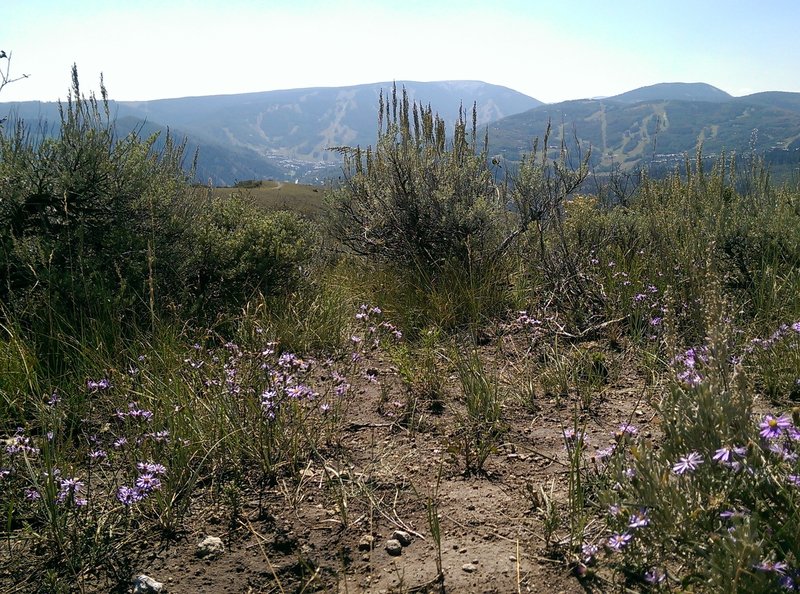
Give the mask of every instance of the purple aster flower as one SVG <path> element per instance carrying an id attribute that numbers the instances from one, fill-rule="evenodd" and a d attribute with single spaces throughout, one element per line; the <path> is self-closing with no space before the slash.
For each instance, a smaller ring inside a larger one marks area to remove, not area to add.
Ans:
<path id="1" fill-rule="evenodd" d="M 133 488 L 126 486 L 121 486 L 118 490 L 116 496 L 118 500 L 125 505 L 131 505 L 143 499 L 143 495 L 137 488 Z"/>
<path id="2" fill-rule="evenodd" d="M 731 457 L 734 451 L 734 448 L 728 446 L 724 446 L 716 450 L 714 455 L 712 459 L 718 462 L 724 463 L 728 463 L 731 461 Z"/>
<path id="3" fill-rule="evenodd" d="M 773 439 L 781 436 L 782 432 L 792 427 L 792 422 L 790 418 L 784 415 L 775 418 L 773 415 L 766 415 L 763 420 L 759 423 L 760 430 L 759 435 L 767 439 Z"/>
<path id="4" fill-rule="evenodd" d="M 587 543 L 582 545 L 582 555 L 584 563 L 589 563 L 593 561 L 599 550 L 599 547 L 596 545 Z"/>
<path id="5" fill-rule="evenodd" d="M 745 508 L 740 510 L 727 510 L 719 513 L 720 518 L 725 519 L 739 518 L 743 518 L 747 517 L 751 512 Z"/>
<path id="6" fill-rule="evenodd" d="M 637 427 L 628 423 L 624 423 L 619 426 L 617 432 L 613 435 L 618 438 L 623 437 L 627 435 L 632 436 L 638 435 L 639 431 Z"/>
<path id="7" fill-rule="evenodd" d="M 800 321 L 799 321 L 792 324 L 791 327 L 795 332 L 800 333 Z"/>
<path id="8" fill-rule="evenodd" d="M 792 485 L 796 487 L 800 487 L 800 475 L 792 474 L 788 475 L 787 476 L 787 481 Z"/>
<path id="9" fill-rule="evenodd" d="M 628 527 L 631 528 L 638 528 L 647 526 L 650 522 L 647 516 L 647 510 L 642 509 L 637 512 L 631 515 L 629 520 Z"/>
<path id="10" fill-rule="evenodd" d="M 613 454 L 616 448 L 617 447 L 613 444 L 608 447 L 597 451 L 595 454 L 595 459 L 599 461 L 604 461 L 610 458 Z"/>
<path id="11" fill-rule="evenodd" d="M 624 532 L 620 533 L 613 534 L 608 538 L 607 542 L 607 546 L 611 549 L 615 551 L 619 551 L 627 545 L 632 538 L 632 533 Z"/>
<path id="12" fill-rule="evenodd" d="M 691 452 L 687 455 L 680 458 L 678 462 L 673 465 L 672 469 L 675 474 L 682 475 L 687 472 L 694 472 L 698 467 L 698 466 L 704 462 L 703 457 L 697 452 Z"/>
<path id="13" fill-rule="evenodd" d="M 150 473 L 156 475 L 164 475 L 166 472 L 166 468 L 161 464 L 150 462 L 140 462 L 136 465 L 139 472 L 143 472 Z"/>
<path id="14" fill-rule="evenodd" d="M 783 562 L 771 562 L 765 560 L 758 563 L 753 566 L 754 569 L 761 571 L 768 572 L 772 572 L 780 574 L 784 574 L 788 568 L 787 564 Z"/>
<path id="15" fill-rule="evenodd" d="M 644 574 L 644 578 L 647 583 L 654 585 L 662 583 L 666 578 L 666 574 L 664 570 L 657 568 L 651 568 Z"/>
<path id="16" fill-rule="evenodd" d="M 142 491 L 143 493 L 147 493 L 154 490 L 160 489 L 161 485 L 161 481 L 157 478 L 151 473 L 144 473 L 139 476 L 136 481 L 136 487 Z"/>

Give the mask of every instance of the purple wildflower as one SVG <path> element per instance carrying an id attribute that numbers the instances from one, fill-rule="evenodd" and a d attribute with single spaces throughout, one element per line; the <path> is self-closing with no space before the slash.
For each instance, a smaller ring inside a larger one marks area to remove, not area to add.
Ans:
<path id="1" fill-rule="evenodd" d="M 137 488 L 133 488 L 126 486 L 120 486 L 116 496 L 118 500 L 125 505 L 131 505 L 143 499 L 143 495 Z"/>
<path id="2" fill-rule="evenodd" d="M 792 427 L 792 422 L 790 418 L 784 415 L 776 418 L 772 415 L 766 415 L 759 425 L 760 431 L 759 435 L 764 438 L 769 439 L 773 439 L 781 436 L 782 432 Z"/>
<path id="3" fill-rule="evenodd" d="M 143 472 L 150 473 L 156 475 L 164 475 L 166 472 L 166 468 L 161 464 L 150 462 L 140 462 L 136 465 L 139 472 Z"/>
<path id="4" fill-rule="evenodd" d="M 161 481 L 151 473 L 144 473 L 139 476 L 136 481 L 136 487 L 144 493 L 148 493 L 151 491 L 161 489 Z"/>
<path id="5" fill-rule="evenodd" d="M 625 532 L 613 534 L 608 538 L 607 543 L 608 547 L 615 551 L 619 551 L 627 545 L 632 538 L 632 533 Z"/>
<path id="6" fill-rule="evenodd" d="M 678 462 L 673 465 L 672 469 L 675 474 L 682 475 L 687 472 L 694 472 L 698 467 L 698 466 L 704 462 L 703 457 L 697 452 L 690 452 L 689 454 L 680 458 Z"/>
<path id="7" fill-rule="evenodd" d="M 666 574 L 664 570 L 657 568 L 651 568 L 644 574 L 644 578 L 647 583 L 654 585 L 662 583 L 666 578 Z"/>
<path id="8" fill-rule="evenodd" d="M 638 528 L 647 526 L 650 522 L 648 516 L 647 510 L 642 509 L 637 512 L 631 515 L 629 520 L 628 527 L 631 528 Z"/>
<path id="9" fill-rule="evenodd" d="M 587 543 L 582 545 L 582 555 L 584 563 L 588 563 L 592 562 L 595 558 L 600 548 L 596 545 Z"/>

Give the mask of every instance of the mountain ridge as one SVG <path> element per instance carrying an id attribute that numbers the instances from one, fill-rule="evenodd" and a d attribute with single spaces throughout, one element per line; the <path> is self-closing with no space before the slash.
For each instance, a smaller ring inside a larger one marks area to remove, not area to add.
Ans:
<path id="1" fill-rule="evenodd" d="M 593 166 L 601 169 L 617 166 L 630 169 L 644 162 L 668 161 L 701 148 L 710 155 L 724 151 L 781 151 L 782 162 L 793 162 L 794 152 L 800 145 L 800 93 L 771 91 L 736 97 L 706 83 L 658 83 L 609 97 L 573 100 L 547 104 L 512 89 L 475 80 L 450 80 L 427 82 L 402 80 L 336 87 L 320 87 L 137 101 L 110 101 L 111 114 L 129 130 L 137 125 L 186 139 L 189 152 L 200 146 L 197 176 L 200 181 L 229 185 L 239 180 L 254 178 L 300 180 L 316 183 L 339 173 L 339 156 L 329 149 L 334 146 L 364 146 L 376 143 L 378 98 L 382 92 L 386 103 L 391 105 L 393 88 L 406 90 L 410 101 L 429 105 L 451 126 L 461 110 L 477 105 L 478 125 L 488 127 L 491 151 L 513 162 L 532 147 L 532 142 L 551 122 L 556 132 L 551 138 L 564 138 L 575 149 L 592 150 Z M 0 118 L 14 111 L 23 119 L 59 121 L 57 103 L 38 102 L 0 103 Z"/>

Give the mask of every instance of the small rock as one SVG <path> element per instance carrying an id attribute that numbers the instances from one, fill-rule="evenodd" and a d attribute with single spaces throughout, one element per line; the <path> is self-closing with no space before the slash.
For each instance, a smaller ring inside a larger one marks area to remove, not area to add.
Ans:
<path id="1" fill-rule="evenodd" d="M 477 566 L 475 564 L 471 563 L 467 563 L 463 565 L 462 566 L 462 570 L 467 573 L 472 573 L 476 571 L 477 570 Z"/>
<path id="2" fill-rule="evenodd" d="M 367 535 L 362 536 L 358 544 L 358 550 L 363 551 L 371 551 L 374 545 L 375 537 L 372 535 L 367 534 Z"/>
<path id="3" fill-rule="evenodd" d="M 136 576 L 133 580 L 133 594 L 156 594 L 162 592 L 163 584 L 148 576 L 143 574 Z"/>
<path id="4" fill-rule="evenodd" d="M 408 532 L 401 530 L 396 530 L 391 534 L 391 539 L 397 540 L 404 547 L 410 545 L 412 540 L 411 536 Z"/>
<path id="5" fill-rule="evenodd" d="M 401 555 L 402 551 L 402 544 L 396 539 L 388 539 L 385 544 L 385 549 L 389 555 L 393 556 L 397 556 Z"/>
<path id="6" fill-rule="evenodd" d="M 199 557 L 215 557 L 224 553 L 224 545 L 222 541 L 219 537 L 207 536 L 196 546 L 196 555 Z"/>

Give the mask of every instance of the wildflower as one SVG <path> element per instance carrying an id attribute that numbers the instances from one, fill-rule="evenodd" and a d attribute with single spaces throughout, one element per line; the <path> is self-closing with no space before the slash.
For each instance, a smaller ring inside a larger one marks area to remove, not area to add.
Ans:
<path id="1" fill-rule="evenodd" d="M 323 403 L 320 407 L 321 412 L 324 414 L 328 413 L 329 412 L 331 408 L 330 404 L 326 403 Z"/>
<path id="2" fill-rule="evenodd" d="M 632 437 L 638 435 L 639 431 L 637 427 L 628 423 L 625 423 L 620 425 L 617 431 L 615 432 L 614 437 L 619 440 L 627 435 L 632 436 Z"/>
<path id="3" fill-rule="evenodd" d="M 123 436 L 118 438 L 113 442 L 113 446 L 117 449 L 119 449 L 125 446 L 128 442 L 127 438 Z"/>
<path id="4" fill-rule="evenodd" d="M 592 562 L 595 558 L 600 548 L 596 545 L 590 544 L 582 544 L 582 555 L 584 563 L 588 563 Z"/>
<path id="5" fill-rule="evenodd" d="M 767 439 L 779 438 L 784 430 L 788 430 L 792 426 L 792 422 L 790 418 L 784 415 L 777 418 L 771 415 L 766 415 L 759 425 L 760 430 L 759 435 Z"/>
<path id="6" fill-rule="evenodd" d="M 727 446 L 723 446 L 716 451 L 711 459 L 724 464 L 731 464 L 731 455 L 735 454 L 738 456 L 743 457 L 747 452 L 747 448 Z"/>
<path id="7" fill-rule="evenodd" d="M 627 545 L 632 538 L 632 533 L 625 532 L 613 534 L 608 538 L 607 545 L 610 548 L 615 551 L 619 551 Z"/>
<path id="8" fill-rule="evenodd" d="M 791 325 L 792 330 L 798 333 L 800 333 L 800 321 L 796 322 Z"/>
<path id="9" fill-rule="evenodd" d="M 644 578 L 646 582 L 653 585 L 662 583 L 666 579 L 666 574 L 664 570 L 657 568 L 651 568 L 644 574 Z"/>
<path id="10" fill-rule="evenodd" d="M 356 335 L 352 335 L 350 338 L 350 341 L 354 344 L 359 344 L 361 341 L 362 343 L 362 338 Z"/>
<path id="11" fill-rule="evenodd" d="M 118 500 L 125 505 L 130 505 L 143 499 L 143 495 L 137 488 L 133 488 L 126 486 L 120 486 L 116 496 Z"/>
<path id="12" fill-rule="evenodd" d="M 4 479 L 10 475 L 12 470 L 8 469 L 0 469 L 0 480 Z"/>
<path id="13" fill-rule="evenodd" d="M 753 565 L 753 568 L 760 571 L 768 572 L 772 572 L 780 574 L 784 574 L 788 568 L 788 565 L 784 562 L 780 562 L 761 561 L 761 562 Z"/>
<path id="14" fill-rule="evenodd" d="M 610 514 L 610 515 L 615 516 L 619 515 L 621 511 L 621 507 L 617 504 L 611 504 L 608 509 Z"/>
<path id="15" fill-rule="evenodd" d="M 144 435 L 150 438 L 157 442 L 168 442 L 170 433 L 168 430 L 162 430 L 161 431 L 151 432 Z"/>
<path id="16" fill-rule="evenodd" d="M 29 488 L 24 491 L 24 498 L 30 501 L 35 501 L 41 499 L 41 494 L 34 488 Z"/>
<path id="17" fill-rule="evenodd" d="M 61 400 L 61 399 L 60 395 L 56 392 L 54 391 L 50 396 L 48 400 L 48 405 L 50 406 L 54 406 L 58 404 Z"/>
<path id="18" fill-rule="evenodd" d="M 744 518 L 748 516 L 750 512 L 745 508 L 739 510 L 727 510 L 719 513 L 720 518 L 725 519 L 740 518 Z"/>
<path id="19" fill-rule="evenodd" d="M 106 378 L 99 380 L 87 380 L 87 388 L 89 392 L 94 393 L 107 390 L 111 386 L 110 381 Z"/>
<path id="20" fill-rule="evenodd" d="M 147 493 L 154 490 L 160 489 L 161 485 L 161 481 L 157 478 L 151 473 L 144 473 L 139 476 L 136 481 L 136 485 L 142 492 Z"/>
<path id="21" fill-rule="evenodd" d="M 787 476 L 787 481 L 792 485 L 796 487 L 800 487 L 800 475 L 792 474 L 788 475 Z"/>
<path id="22" fill-rule="evenodd" d="M 691 452 L 687 455 L 680 458 L 678 462 L 673 465 L 672 469 L 675 474 L 682 475 L 687 472 L 694 472 L 704 461 L 701 455 L 697 452 Z"/>
<path id="23" fill-rule="evenodd" d="M 613 444 L 606 448 L 596 451 L 595 458 L 599 461 L 604 461 L 610 458 L 613 454 L 616 448 L 617 447 Z"/>
<path id="24" fill-rule="evenodd" d="M 650 319 L 649 324 L 652 326 L 656 326 L 660 325 L 663 319 L 662 317 L 657 317 L 657 316 Z"/>
<path id="25" fill-rule="evenodd" d="M 97 461 L 107 458 L 107 454 L 105 450 L 99 449 L 101 450 L 93 450 L 89 452 L 89 456 L 90 460 Z"/>
<path id="26" fill-rule="evenodd" d="M 642 509 L 637 512 L 631 515 L 628 525 L 629 528 L 638 528 L 647 526 L 650 522 L 647 516 L 647 510 Z"/>
<path id="27" fill-rule="evenodd" d="M 161 464 L 150 462 L 137 462 L 137 468 L 140 472 L 144 472 L 153 474 L 158 475 L 164 475 L 166 472 L 166 468 Z"/>

